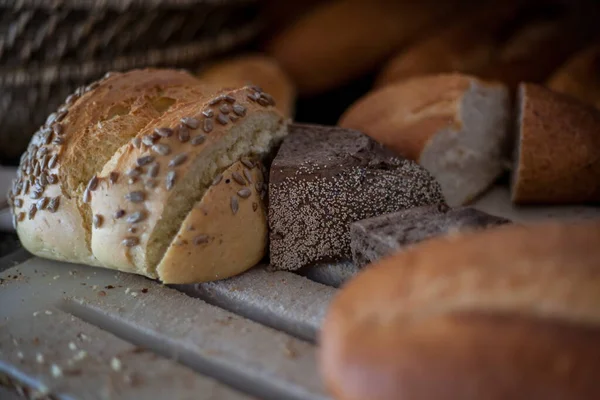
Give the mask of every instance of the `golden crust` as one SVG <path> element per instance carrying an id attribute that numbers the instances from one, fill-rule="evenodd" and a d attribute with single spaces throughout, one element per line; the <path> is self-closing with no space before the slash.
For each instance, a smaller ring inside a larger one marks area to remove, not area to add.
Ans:
<path id="1" fill-rule="evenodd" d="M 227 278 L 238 274 L 256 265 L 265 256 L 267 241 L 267 226 L 265 206 L 261 197 L 263 178 L 259 165 L 250 169 L 240 161 L 225 170 L 218 181 L 208 189 L 201 201 L 197 203 L 187 216 L 157 269 L 158 278 L 166 284 L 177 283 L 202 282 Z M 249 175 L 253 181 L 241 186 L 233 177 L 234 172 L 246 180 Z"/>
<path id="2" fill-rule="evenodd" d="M 598 155 L 600 151 L 600 112 L 592 107 L 568 97 L 534 84 L 522 84 L 519 91 L 520 111 L 518 151 L 512 185 L 512 200 L 516 203 L 563 204 L 573 204 L 600 201 L 600 159 Z"/>
<path id="3" fill-rule="evenodd" d="M 600 250 L 600 221 L 575 223 L 544 223 L 532 226 L 510 225 L 484 231 L 434 239 L 383 260 L 364 271 L 338 294 L 328 311 L 321 333 L 320 365 L 327 385 L 338 399 L 440 398 L 438 388 L 444 387 L 444 399 L 476 399 L 531 398 L 547 390 L 561 399 L 597 397 L 598 339 L 600 288 L 598 279 Z"/>
<path id="4" fill-rule="evenodd" d="M 412 160 L 418 161 L 422 151 L 433 135 L 445 128 L 459 128 L 462 124 L 459 107 L 464 94 L 475 79 L 469 76 L 456 74 L 443 74 L 413 78 L 371 92 L 351 106 L 339 120 L 340 127 L 359 130 L 403 156 Z"/>

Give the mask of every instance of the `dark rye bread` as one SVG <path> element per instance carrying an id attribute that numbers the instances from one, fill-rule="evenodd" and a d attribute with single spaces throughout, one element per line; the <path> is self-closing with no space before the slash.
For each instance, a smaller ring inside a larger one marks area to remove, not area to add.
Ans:
<path id="1" fill-rule="evenodd" d="M 271 166 L 269 189 L 269 216 L 271 264 L 275 269 L 295 270 L 314 263 L 350 259 L 350 224 L 359 220 L 419 206 L 444 204 L 440 186 L 427 171 L 414 162 L 395 156 L 360 132 L 341 128 L 294 124 Z"/>
<path id="2" fill-rule="evenodd" d="M 384 215 L 356 222 L 350 228 L 352 257 L 357 266 L 363 267 L 395 252 L 412 246 L 422 241 L 439 236 L 471 230 L 483 229 L 508 223 L 510 220 L 492 215 L 467 207 L 452 209 L 444 205 L 437 205 L 410 209 L 391 214 Z"/>

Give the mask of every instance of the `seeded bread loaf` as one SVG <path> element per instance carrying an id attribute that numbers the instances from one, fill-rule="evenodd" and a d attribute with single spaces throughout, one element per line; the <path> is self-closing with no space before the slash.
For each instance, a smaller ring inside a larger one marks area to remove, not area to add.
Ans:
<path id="1" fill-rule="evenodd" d="M 207 276 L 207 271 L 216 276 L 219 259 L 213 259 L 195 267 L 197 273 L 178 274 L 168 268 L 184 269 L 186 265 L 175 265 L 162 258 L 172 246 L 182 223 L 188 217 L 195 223 L 194 206 L 212 204 L 211 197 L 220 198 L 219 190 L 207 191 L 215 177 L 244 157 L 261 158 L 287 133 L 285 120 L 274 107 L 271 96 L 250 87 L 224 91 L 216 87 L 199 84 L 197 79 L 186 73 L 170 70 L 138 70 L 122 74 L 112 74 L 69 97 L 59 111 L 49 117 L 45 125 L 35 135 L 22 159 L 18 177 L 9 196 L 15 219 L 16 228 L 23 245 L 32 253 L 42 257 L 106 267 L 137 273 L 153 278 L 169 277 L 164 282 L 194 281 Z M 258 211 L 247 228 L 249 233 L 256 232 L 255 224 L 266 224 Z M 255 248 L 264 247 L 264 237 L 257 238 L 247 261 L 257 259 Z M 204 253 L 206 245 L 185 247 L 191 255 Z M 214 214 L 217 219 L 226 207 L 234 214 L 239 211 L 221 204 Z M 226 266 L 229 272 L 238 267 L 238 272 L 252 265 Z M 195 237 L 209 234 L 197 231 Z"/>
<path id="2" fill-rule="evenodd" d="M 579 400 L 600 398 L 598 371 L 600 367 L 600 308 L 600 262 L 600 221 L 575 223 L 546 222 L 539 225 L 506 225 L 482 231 L 433 239 L 385 259 L 363 271 L 339 292 L 327 312 L 320 336 L 320 367 L 326 384 L 336 400 L 446 399 L 475 400 L 536 399 Z"/>
<path id="3" fill-rule="evenodd" d="M 595 203 L 600 200 L 600 111 L 591 106 L 569 97 L 534 84 L 521 84 L 518 92 L 517 117 L 517 139 L 515 147 L 515 165 L 513 169 L 511 196 L 514 203 L 523 204 L 562 204 Z"/>
<path id="4" fill-rule="evenodd" d="M 600 41 L 597 43 L 577 53 L 573 57 L 554 73 L 547 83 L 547 87 L 557 92 L 569 95 L 581 101 L 600 109 Z"/>
<path id="5" fill-rule="evenodd" d="M 281 111 L 284 116 L 293 117 L 296 95 L 294 85 L 288 76 L 282 69 L 275 59 L 265 55 L 251 54 L 228 59 L 215 63 L 208 67 L 199 71 L 198 77 L 202 80 L 208 83 L 223 87 L 238 87 L 248 85 L 254 85 L 261 88 L 273 96 L 276 102 L 276 107 Z"/>
<path id="6" fill-rule="evenodd" d="M 360 130 L 404 157 L 418 162 L 434 176 L 440 184 L 447 202 L 452 206 L 467 204 L 488 188 L 503 172 L 509 153 L 510 102 L 507 88 L 499 83 L 483 81 L 471 76 L 458 74 L 443 74 L 413 78 L 378 89 L 361 98 L 345 112 L 338 124 L 343 127 Z"/>

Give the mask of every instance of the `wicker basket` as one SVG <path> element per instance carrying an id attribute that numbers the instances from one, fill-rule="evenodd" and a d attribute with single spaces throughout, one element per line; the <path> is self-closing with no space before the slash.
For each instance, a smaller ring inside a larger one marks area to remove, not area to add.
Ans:
<path id="1" fill-rule="evenodd" d="M 260 32 L 261 22 L 258 1 L 239 0 L 44 0 L 0 0 L 0 121 L 2 128 L 0 132 L 0 163 L 14 162 L 26 146 L 32 134 L 52 111 L 56 109 L 76 88 L 100 77 L 108 71 L 119 71 L 148 66 L 160 67 L 195 68 L 204 60 L 225 52 L 254 38 Z"/>

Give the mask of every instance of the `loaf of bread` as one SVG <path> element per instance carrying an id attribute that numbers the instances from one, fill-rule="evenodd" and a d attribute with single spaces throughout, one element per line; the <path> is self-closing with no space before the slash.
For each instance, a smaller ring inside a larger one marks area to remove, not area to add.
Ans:
<path id="1" fill-rule="evenodd" d="M 519 87 L 517 110 L 517 138 L 515 148 L 515 165 L 513 170 L 511 196 L 514 203 L 523 204 L 572 204 L 596 202 L 600 201 L 600 111 L 593 107 L 535 84 L 523 84 Z"/>
<path id="2" fill-rule="evenodd" d="M 531 226 L 506 225 L 482 231 L 434 239 L 385 259 L 363 271 L 334 297 L 321 331 L 319 360 L 324 382 L 337 400 L 453 399 L 460 400 L 552 399 L 559 400 L 599 399 L 600 339 L 600 279 L 600 221 L 589 222 L 569 223 L 548 222 Z"/>
<path id="3" fill-rule="evenodd" d="M 508 133 L 510 121 L 510 106 L 508 90 L 502 84 L 482 81 L 474 77 L 457 74 L 438 75 L 418 77 L 387 86 L 371 92 L 351 106 L 340 119 L 339 126 L 360 130 L 404 157 L 418 162 L 438 180 L 449 205 L 454 206 L 467 204 L 488 188 L 504 170 L 508 157 Z"/>
<path id="4" fill-rule="evenodd" d="M 288 75 L 284 72 L 275 59 L 268 56 L 256 54 L 250 54 L 231 58 L 220 61 L 200 70 L 198 74 L 199 79 L 207 83 L 226 88 L 235 88 L 248 85 L 258 86 L 275 98 L 275 105 L 282 113 L 285 117 L 293 117 L 296 97 L 295 88 Z"/>
<path id="5" fill-rule="evenodd" d="M 267 51 L 275 57 L 292 78 L 301 94 L 315 94 L 348 82 L 375 67 L 399 47 L 405 45 L 422 33 L 433 27 L 440 20 L 460 10 L 460 6 L 470 2 L 455 0 L 438 1 L 430 0 L 423 1 L 353 0 L 334 0 L 323 2 L 275 37 L 267 46 Z"/>
<path id="6" fill-rule="evenodd" d="M 68 97 L 65 103 L 34 136 L 22 159 L 17 178 L 9 196 L 19 237 L 25 248 L 40 257 L 117 269 L 160 279 L 167 283 L 181 283 L 222 278 L 248 269 L 264 255 L 266 239 L 266 220 L 256 183 L 262 182 L 262 174 L 250 159 L 261 159 L 287 132 L 286 120 L 274 107 L 271 96 L 252 87 L 244 87 L 229 91 L 199 84 L 198 80 L 187 73 L 170 70 L 137 70 L 122 74 L 112 74 Z M 218 179 L 222 172 L 227 178 Z"/>
<path id="7" fill-rule="evenodd" d="M 569 95 L 581 101 L 600 108 L 600 41 L 597 43 L 577 53 L 560 68 L 554 73 L 547 83 L 547 87 L 557 92 Z"/>
<path id="8" fill-rule="evenodd" d="M 393 82 L 424 74 L 459 72 L 477 75 L 485 79 L 500 80 L 513 88 L 521 81 L 542 82 L 575 51 L 586 43 L 597 29 L 592 6 L 583 9 L 574 2 L 559 0 L 536 2 L 525 0 L 511 0 L 499 2 L 491 2 L 479 9 L 475 8 L 454 23 L 426 37 L 391 59 L 380 73 L 376 84 L 380 87 Z"/>

